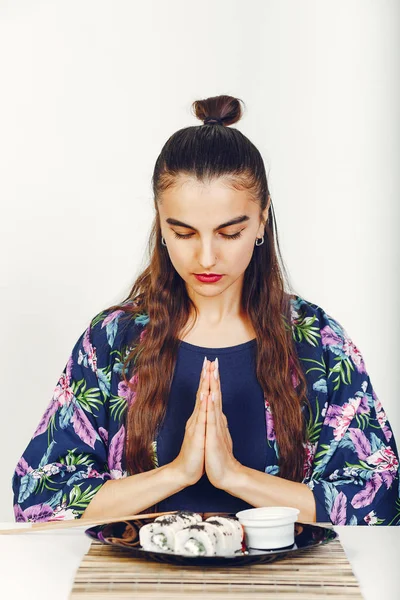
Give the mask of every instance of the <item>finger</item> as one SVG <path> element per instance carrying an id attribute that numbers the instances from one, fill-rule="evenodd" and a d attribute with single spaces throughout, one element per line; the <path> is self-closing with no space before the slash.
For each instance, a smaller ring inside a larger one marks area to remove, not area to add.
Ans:
<path id="1" fill-rule="evenodd" d="M 215 423 L 215 431 L 222 436 L 225 440 L 229 441 L 230 435 L 228 425 L 228 421 L 226 415 L 222 411 L 217 401 L 212 401 L 212 392 L 210 392 L 208 400 L 207 409 L 207 423 L 209 422 L 214 425 Z M 209 380 L 212 380 L 213 376 L 212 374 Z"/>
<path id="2" fill-rule="evenodd" d="M 207 431 L 214 433 L 216 432 L 217 422 L 217 418 L 215 404 L 216 403 L 212 400 L 212 396 L 211 392 L 208 396 L 207 401 Z"/>
<path id="3" fill-rule="evenodd" d="M 233 443 L 232 437 L 231 437 L 229 429 L 228 421 L 226 415 L 222 413 L 221 426 L 222 426 L 223 434 L 224 439 L 230 451 L 232 451 Z"/>
<path id="4" fill-rule="evenodd" d="M 205 362 L 202 367 L 199 380 L 199 383 L 196 395 L 196 403 L 200 401 L 201 393 L 205 391 L 205 389 L 208 394 L 207 388 L 208 380 L 209 374 L 208 376 L 210 365 L 210 361 L 206 359 L 205 358 Z"/>
<path id="5" fill-rule="evenodd" d="M 208 372 L 210 367 L 210 362 L 206 358 L 204 365 L 201 370 L 198 389 L 196 395 L 195 403 L 193 411 L 187 422 L 188 427 L 196 421 L 199 410 L 201 407 L 201 394 L 203 393 L 205 397 L 209 392 L 209 376 Z M 205 372 L 205 377 L 203 376 Z"/>
<path id="6" fill-rule="evenodd" d="M 206 411 L 208 390 L 205 392 L 201 390 L 206 388 L 200 387 L 196 396 L 196 400 L 195 407 L 192 414 L 187 422 L 187 426 L 197 427 L 198 422 L 204 423 L 204 429 L 205 431 L 206 415 Z M 205 380 L 206 382 L 208 379 L 208 375 L 207 373 Z M 203 398 L 201 401 L 201 393 L 203 393 Z"/>
<path id="7" fill-rule="evenodd" d="M 210 391 L 214 396 L 214 401 L 216 405 L 217 411 L 222 412 L 222 397 L 220 381 L 220 370 L 218 364 L 219 362 L 217 358 L 211 365 L 210 380 Z"/>
<path id="8" fill-rule="evenodd" d="M 225 414 L 221 412 L 218 419 L 218 410 L 213 410 L 216 414 L 216 431 L 221 438 L 222 442 L 228 450 L 232 454 L 233 446 L 233 442 L 230 433 L 227 418 Z"/>
<path id="9" fill-rule="evenodd" d="M 202 372 L 201 382 L 200 385 L 198 395 L 199 403 L 201 403 L 203 397 L 203 402 L 209 393 L 210 381 L 209 382 L 210 376 L 210 367 L 211 363 L 207 359 L 205 367 Z"/>
<path id="10" fill-rule="evenodd" d="M 211 392 L 207 398 L 206 423 L 205 438 L 206 436 L 206 451 L 212 454 L 217 450 L 219 442 L 218 440 L 219 436 L 217 433 L 217 428 L 216 415 L 215 404 L 211 398 Z"/>
<path id="11" fill-rule="evenodd" d="M 221 436 L 221 425 L 222 403 L 222 397 L 219 380 L 219 367 L 217 367 L 219 361 L 217 359 L 211 363 L 210 378 L 210 402 L 214 404 L 215 424 L 215 433 Z M 214 373 L 218 374 L 216 379 Z"/>
<path id="12" fill-rule="evenodd" d="M 218 420 L 218 411 L 214 403 L 211 398 L 211 394 L 210 393 L 207 403 L 207 420 L 205 433 L 206 437 L 206 447 L 212 452 L 221 442 L 227 449 L 231 455 L 233 451 L 233 442 L 229 431 L 228 422 L 226 416 L 221 411 L 221 418 Z"/>
<path id="13" fill-rule="evenodd" d="M 201 437 L 205 438 L 206 429 L 207 415 L 207 395 L 205 395 L 203 400 L 200 402 L 199 407 L 196 412 L 194 418 L 194 426 L 197 432 Z"/>
<path id="14" fill-rule="evenodd" d="M 195 440 L 198 447 L 204 454 L 206 447 L 207 411 L 207 396 L 205 396 L 204 400 L 202 400 L 196 413 L 194 419 L 193 423 L 192 430 L 193 439 Z"/>
<path id="15" fill-rule="evenodd" d="M 202 402 L 204 402 L 209 392 L 209 376 L 210 364 L 211 364 L 209 360 L 207 360 L 205 366 L 202 370 L 199 387 L 196 396 L 196 402 L 195 407 L 193 412 L 197 414 L 201 407 Z"/>

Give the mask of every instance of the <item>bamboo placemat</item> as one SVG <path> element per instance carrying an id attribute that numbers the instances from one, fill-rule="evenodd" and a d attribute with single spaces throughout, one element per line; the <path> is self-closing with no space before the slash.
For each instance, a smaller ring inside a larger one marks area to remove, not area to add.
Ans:
<path id="1" fill-rule="evenodd" d="M 259 598 L 279 598 L 287 600 L 315 600 L 325 598 L 332 600 L 363 599 L 358 582 L 353 572 L 339 539 L 338 538 L 326 544 L 301 550 L 297 555 L 288 556 L 273 563 L 215 567 L 172 565 L 134 557 L 124 548 L 102 544 L 96 540 L 92 541 L 89 551 L 84 557 L 76 574 L 70 600 L 85 600 L 90 597 L 97 600 L 138 599 L 190 599 L 205 596 L 208 600 L 228 598 L 240 599 Z"/>

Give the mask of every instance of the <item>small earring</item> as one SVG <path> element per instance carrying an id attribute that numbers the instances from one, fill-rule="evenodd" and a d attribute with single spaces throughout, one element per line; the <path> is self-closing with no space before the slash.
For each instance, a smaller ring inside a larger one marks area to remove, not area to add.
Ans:
<path id="1" fill-rule="evenodd" d="M 255 244 L 257 246 L 259 246 L 263 244 L 264 242 L 264 236 L 263 234 L 262 238 L 257 238 Z M 260 241 L 260 243 L 258 243 L 256 242 Z"/>
<path id="2" fill-rule="evenodd" d="M 166 246 L 166 243 L 162 235 L 161 240 L 162 245 Z"/>

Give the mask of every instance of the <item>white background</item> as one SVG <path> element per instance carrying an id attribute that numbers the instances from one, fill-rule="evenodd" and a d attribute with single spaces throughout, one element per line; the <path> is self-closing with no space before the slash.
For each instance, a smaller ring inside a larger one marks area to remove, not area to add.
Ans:
<path id="1" fill-rule="evenodd" d="M 0 120 L 1 275 L 1 407 L 2 411 L 0 520 L 13 520 L 11 478 L 15 466 L 45 409 L 75 342 L 97 312 L 125 297 L 145 263 L 146 244 L 154 214 L 150 181 L 156 158 L 168 137 L 179 128 L 199 124 L 189 109 L 194 100 L 225 93 L 244 99 L 247 113 L 236 126 L 258 147 L 264 158 L 276 215 L 281 248 L 295 291 L 339 320 L 362 353 L 375 390 L 387 412 L 396 437 L 400 441 L 398 342 L 399 335 L 398 276 L 400 266 L 397 233 L 399 225 L 399 43 L 400 3 L 395 0 L 302 0 L 136 1 L 0 1 Z"/>

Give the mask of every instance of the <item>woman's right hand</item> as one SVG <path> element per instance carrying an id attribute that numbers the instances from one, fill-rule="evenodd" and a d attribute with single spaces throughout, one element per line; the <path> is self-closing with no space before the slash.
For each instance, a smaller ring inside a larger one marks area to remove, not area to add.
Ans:
<path id="1" fill-rule="evenodd" d="M 211 362 L 207 360 L 204 368 L 201 372 L 194 410 L 186 423 L 185 429 L 185 433 L 180 452 L 171 464 L 176 469 L 186 486 L 195 484 L 202 476 L 205 472 L 205 446 L 206 424 L 206 407 L 210 384 L 209 382 Z M 203 392 L 203 400 L 200 399 Z M 203 376 L 205 368 L 205 377 Z"/>

